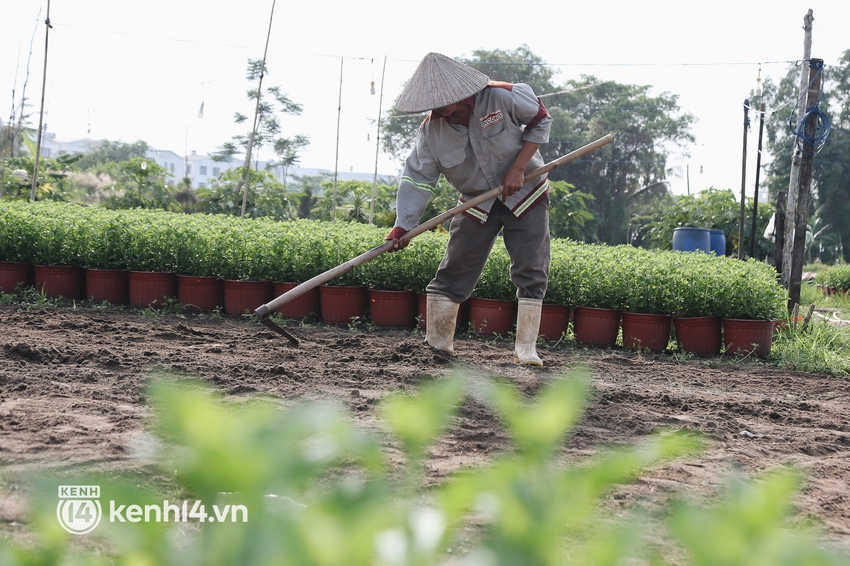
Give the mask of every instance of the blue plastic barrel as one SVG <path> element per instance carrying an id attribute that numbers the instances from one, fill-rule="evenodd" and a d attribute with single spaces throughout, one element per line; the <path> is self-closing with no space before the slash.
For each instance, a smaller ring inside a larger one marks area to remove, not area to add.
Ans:
<path id="1" fill-rule="evenodd" d="M 714 229 L 710 229 L 710 251 L 718 256 L 726 256 L 726 242 L 724 230 Z"/>
<path id="2" fill-rule="evenodd" d="M 673 250 L 678 251 L 696 251 L 711 252 L 711 239 L 709 229 L 690 227 L 681 227 L 674 229 L 672 243 Z"/>

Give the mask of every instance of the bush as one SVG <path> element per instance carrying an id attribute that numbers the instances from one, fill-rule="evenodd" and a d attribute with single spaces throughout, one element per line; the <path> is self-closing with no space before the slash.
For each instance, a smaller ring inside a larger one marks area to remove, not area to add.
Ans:
<path id="1" fill-rule="evenodd" d="M 195 216 L 150 210 L 116 211 L 54 203 L 30 203 L 0 202 L 0 253 L 1 260 L 166 272 L 240 280 L 304 281 L 336 267 L 384 243 L 385 229 L 354 222 L 327 222 L 303 220 L 279 222 L 268 219 L 240 219 L 227 216 Z M 771 267 L 754 261 L 744 262 L 701 253 L 653 252 L 627 246 L 610 247 L 553 239 L 547 301 L 569 306 L 588 306 L 684 316 L 716 315 L 737 318 L 778 318 L 784 307 L 784 294 Z M 438 269 L 446 247 L 448 234 L 431 232 L 418 237 L 402 252 L 385 254 L 327 282 L 333 285 L 366 285 L 377 289 L 423 291 Z M 514 300 L 515 287 L 510 280 L 510 259 L 500 238 L 488 259 L 473 294 L 483 298 Z M 826 273 L 836 276 L 843 270 L 835 268 Z"/>

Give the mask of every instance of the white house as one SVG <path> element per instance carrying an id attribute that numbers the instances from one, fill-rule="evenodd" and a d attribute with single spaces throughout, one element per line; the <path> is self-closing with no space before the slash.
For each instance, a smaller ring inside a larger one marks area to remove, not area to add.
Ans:
<path id="1" fill-rule="evenodd" d="M 244 163 L 244 159 L 237 157 L 227 157 L 222 160 L 215 160 L 209 155 L 199 155 L 193 150 L 190 155 L 181 156 L 171 150 L 161 149 L 149 149 L 144 156 L 148 159 L 155 162 L 171 175 L 168 182 L 175 185 L 187 176 L 191 181 L 191 187 L 195 189 L 205 187 L 223 171 L 239 167 Z M 105 140 L 79 139 L 58 139 L 55 134 L 47 132 L 42 137 L 41 156 L 48 158 L 54 158 L 61 154 L 85 153 Z M 286 172 L 284 180 L 284 170 L 273 161 L 259 161 L 251 165 L 257 168 L 270 170 L 279 181 L 286 184 L 296 182 L 296 177 L 325 175 L 331 180 L 334 174 L 333 170 L 314 168 L 290 167 Z M 357 180 L 372 183 L 375 173 L 355 172 L 349 168 L 349 171 L 339 171 L 337 175 L 338 181 Z M 395 184 L 395 176 L 387 175 L 378 175 L 378 182 L 391 184 Z"/>

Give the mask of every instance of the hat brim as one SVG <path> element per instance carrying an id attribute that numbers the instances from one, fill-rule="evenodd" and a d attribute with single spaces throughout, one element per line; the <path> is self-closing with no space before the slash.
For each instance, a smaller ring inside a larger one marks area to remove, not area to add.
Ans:
<path id="1" fill-rule="evenodd" d="M 423 59 L 397 99 L 395 105 L 397 111 L 405 113 L 417 113 L 443 107 L 463 100 L 482 90 L 491 81 L 487 75 L 458 61 L 437 53 L 429 53 Z"/>

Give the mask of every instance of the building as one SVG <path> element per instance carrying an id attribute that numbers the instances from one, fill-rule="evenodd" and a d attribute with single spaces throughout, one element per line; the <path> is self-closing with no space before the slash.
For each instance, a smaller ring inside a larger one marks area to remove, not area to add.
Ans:
<path id="1" fill-rule="evenodd" d="M 191 187 L 195 189 L 208 186 L 221 172 L 241 166 L 245 162 L 242 158 L 230 156 L 218 161 L 209 155 L 199 155 L 193 150 L 190 155 L 181 156 L 172 151 L 164 149 L 149 149 L 144 156 L 159 165 L 171 175 L 168 183 L 175 184 L 187 176 L 191 181 Z M 45 133 L 42 137 L 41 155 L 46 158 L 54 158 L 62 154 L 86 153 L 91 147 L 96 146 L 106 140 L 94 140 L 86 138 L 69 140 L 58 139 L 55 134 Z M 251 165 L 255 168 L 270 170 L 279 181 L 285 184 L 295 182 L 297 177 L 308 176 L 326 176 L 331 180 L 334 174 L 333 170 L 314 168 L 290 167 L 286 172 L 273 161 L 259 161 Z M 337 177 L 339 181 L 357 180 L 372 183 L 375 174 L 350 171 L 338 171 Z M 396 177 L 392 175 L 378 175 L 378 182 L 395 185 Z"/>

